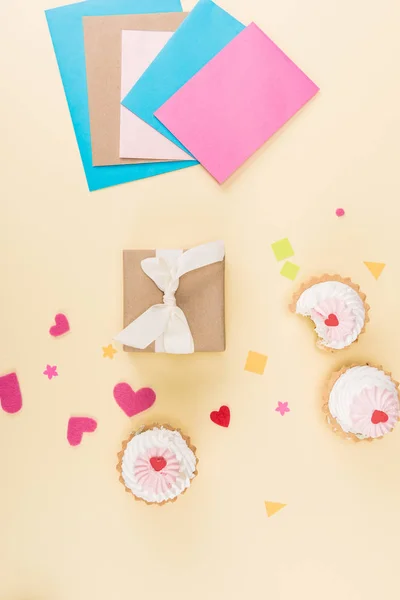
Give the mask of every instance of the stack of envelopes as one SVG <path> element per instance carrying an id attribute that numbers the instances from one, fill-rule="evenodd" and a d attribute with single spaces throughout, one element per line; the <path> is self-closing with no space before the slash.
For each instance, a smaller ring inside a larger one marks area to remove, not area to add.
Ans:
<path id="1" fill-rule="evenodd" d="M 222 183 L 307 102 L 317 93 L 318 88 L 253 22 L 246 27 L 210 0 L 200 0 L 191 13 L 184 13 L 179 0 L 87 0 L 79 3 L 48 10 L 46 15 L 89 188 L 95 190 L 192 166 L 201 163 L 218 182 Z"/>

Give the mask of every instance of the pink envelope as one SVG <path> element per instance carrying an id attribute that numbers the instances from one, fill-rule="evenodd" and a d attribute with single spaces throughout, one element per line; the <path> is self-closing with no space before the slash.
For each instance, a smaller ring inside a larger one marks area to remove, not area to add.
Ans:
<path id="1" fill-rule="evenodd" d="M 212 175 L 221 184 L 309 100 L 320 90 L 253 22 L 238 35 L 162 106 L 155 112 L 156 116 Z"/>

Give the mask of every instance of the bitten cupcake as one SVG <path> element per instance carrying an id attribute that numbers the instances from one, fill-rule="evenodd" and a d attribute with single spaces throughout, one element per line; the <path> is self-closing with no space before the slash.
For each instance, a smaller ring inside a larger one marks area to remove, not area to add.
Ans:
<path id="1" fill-rule="evenodd" d="M 194 478 L 197 474 L 197 464 L 196 449 L 192 446 L 188 437 L 166 425 L 153 425 L 144 427 L 130 436 L 128 440 L 123 442 L 122 450 L 118 455 L 119 460 L 117 468 L 120 474 L 120 481 L 124 484 L 126 491 L 131 492 L 136 500 L 141 500 L 149 504 L 163 504 L 174 501 L 189 488 Z"/>
<path id="2" fill-rule="evenodd" d="M 383 436 L 392 431 L 400 416 L 400 408 L 398 383 L 392 379 L 391 375 L 382 369 L 368 365 L 360 365 L 349 367 L 345 367 L 333 374 L 328 384 L 325 396 L 324 410 L 328 422 L 334 431 L 349 439 L 360 440 L 370 440 Z"/>
<path id="3" fill-rule="evenodd" d="M 297 314 L 311 318 L 315 325 L 315 330 L 318 336 L 317 347 L 333 352 L 346 348 L 356 341 L 365 328 L 365 326 L 369 319 L 368 315 L 369 307 L 366 302 L 366 296 L 360 290 L 359 286 L 352 283 L 350 279 L 341 277 L 337 275 L 325 275 L 319 278 L 313 278 L 303 285 L 294 297 L 290 309 Z"/>

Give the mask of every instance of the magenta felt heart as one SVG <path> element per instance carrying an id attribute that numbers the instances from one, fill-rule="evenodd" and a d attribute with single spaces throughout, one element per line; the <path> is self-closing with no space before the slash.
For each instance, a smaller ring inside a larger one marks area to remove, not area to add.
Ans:
<path id="1" fill-rule="evenodd" d="M 128 383 L 119 383 L 114 388 L 114 397 L 117 403 L 127 416 L 131 417 L 144 411 L 151 407 L 154 403 L 156 399 L 156 393 L 150 388 L 142 388 L 135 392 Z"/>
<path id="2" fill-rule="evenodd" d="M 65 315 L 60 313 L 55 316 L 55 325 L 52 326 L 49 331 L 50 335 L 54 337 L 58 337 L 68 332 L 70 328 L 68 320 L 66 316 Z"/>
<path id="3" fill-rule="evenodd" d="M 11 373 L 4 376 L 0 377 L 0 405 L 4 411 L 11 414 L 16 413 L 22 408 L 22 397 L 17 375 L 15 373 Z"/>
<path id="4" fill-rule="evenodd" d="M 68 423 L 67 438 L 71 446 L 76 446 L 80 444 L 84 433 L 89 433 L 94 432 L 97 428 L 97 423 L 94 419 L 87 417 L 71 417 Z"/>

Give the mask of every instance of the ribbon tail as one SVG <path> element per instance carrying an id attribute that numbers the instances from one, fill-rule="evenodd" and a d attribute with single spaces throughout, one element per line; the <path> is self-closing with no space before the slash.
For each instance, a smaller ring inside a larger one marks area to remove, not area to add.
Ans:
<path id="1" fill-rule="evenodd" d="M 169 320 L 163 335 L 164 351 L 171 354 L 190 354 L 194 352 L 194 343 L 190 328 L 185 315 L 181 309 L 177 307 L 175 307 L 174 311 Z"/>
<path id="2" fill-rule="evenodd" d="M 151 307 L 141 315 L 117 335 L 114 339 L 124 345 L 140 349 L 144 349 L 163 334 L 166 330 L 171 316 L 171 308 L 163 304 L 159 304 Z"/>

